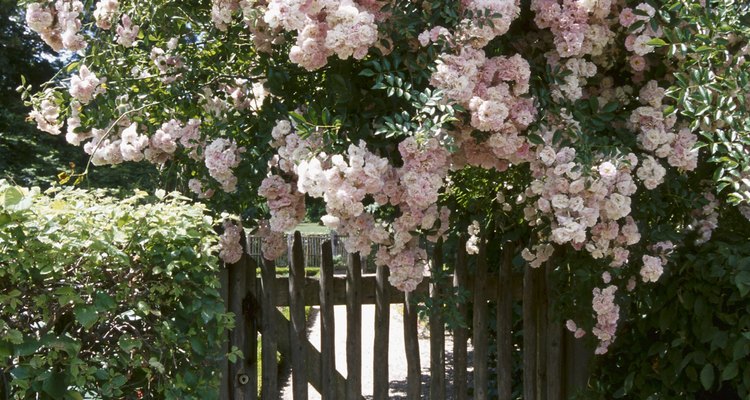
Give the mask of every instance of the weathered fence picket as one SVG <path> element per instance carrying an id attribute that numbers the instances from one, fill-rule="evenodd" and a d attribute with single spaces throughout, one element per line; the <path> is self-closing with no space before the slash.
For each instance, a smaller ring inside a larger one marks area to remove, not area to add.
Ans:
<path id="1" fill-rule="evenodd" d="M 512 392 L 512 356 L 513 352 L 512 335 L 513 300 L 512 295 L 512 264 L 515 248 L 513 242 L 506 242 L 503 247 L 503 252 L 501 264 L 499 270 L 499 280 L 496 293 L 496 321 L 497 343 L 497 391 L 499 400 L 511 400 Z"/>
<path id="2" fill-rule="evenodd" d="M 253 298 L 254 288 L 251 290 L 248 286 L 249 281 L 254 283 L 254 266 L 244 251 L 238 262 L 229 266 L 228 271 L 229 288 L 228 309 L 236 315 L 244 316 L 247 318 L 240 318 L 235 325 L 234 329 L 230 332 L 230 343 L 236 346 L 249 356 L 254 354 L 252 348 L 255 347 L 256 329 L 253 316 L 248 315 L 249 308 L 246 300 Z M 246 357 L 234 363 L 229 364 L 228 376 L 230 381 L 230 396 L 236 400 L 252 400 L 257 399 L 257 385 L 251 375 L 257 376 L 257 359 Z M 245 245 L 245 238 L 244 233 L 241 237 L 241 244 Z M 253 275 L 252 279 L 247 275 Z"/>
<path id="3" fill-rule="evenodd" d="M 524 269 L 523 288 L 523 367 L 523 400 L 542 400 L 537 397 L 538 392 L 538 388 L 536 384 L 537 358 L 537 310 L 534 284 L 536 280 L 535 276 L 537 271 L 531 268 Z"/>
<path id="4" fill-rule="evenodd" d="M 222 362 L 220 366 L 221 379 L 220 384 L 220 390 L 219 395 L 221 399 L 230 399 L 230 389 L 234 385 L 230 382 L 231 376 L 229 370 L 230 363 L 226 362 Z M 219 277 L 220 287 L 224 289 L 229 287 L 229 267 L 220 270 Z M 221 293 L 222 300 L 225 305 L 229 305 L 229 290 L 222 290 Z M 230 346 L 231 340 L 226 340 L 222 347 L 224 354 L 228 354 L 230 350 Z"/>
<path id="5" fill-rule="evenodd" d="M 322 383 L 321 396 L 323 400 L 335 399 L 335 382 L 333 378 L 336 370 L 335 359 L 335 325 L 333 295 L 333 264 L 331 243 L 327 241 L 322 244 L 322 258 L 320 276 L 320 307 L 321 329 L 321 361 Z"/>
<path id="6" fill-rule="evenodd" d="M 421 394 L 421 366 L 418 339 L 418 319 L 416 305 L 413 300 L 414 296 L 412 292 L 408 292 L 404 294 L 404 313 L 403 317 L 404 337 L 404 343 L 407 362 L 407 399 L 412 400 L 420 399 Z"/>
<path id="7" fill-rule="evenodd" d="M 388 364 L 389 344 L 390 322 L 390 302 L 387 296 L 387 291 L 390 286 L 388 279 L 388 269 L 384 266 L 378 266 L 376 273 L 375 328 L 373 350 L 373 394 L 374 400 L 386 400 L 389 396 L 388 388 L 389 384 L 389 369 Z"/>
<path id="8" fill-rule="evenodd" d="M 262 400 L 273 400 L 277 398 L 278 389 L 277 344 L 277 329 L 275 324 L 274 315 L 276 310 L 275 299 L 276 285 L 275 266 L 273 262 L 268 260 L 264 260 L 261 269 L 261 280 L 262 284 L 261 289 L 261 312 L 262 316 L 261 320 L 262 358 Z"/>
<path id="9" fill-rule="evenodd" d="M 346 304 L 347 314 L 346 344 L 347 360 L 347 375 L 346 398 L 357 398 L 361 397 L 361 287 L 361 280 L 362 268 L 360 255 L 357 253 L 349 256 L 349 261 L 347 271 L 347 300 Z"/>
<path id="10" fill-rule="evenodd" d="M 296 231 L 291 249 L 291 260 L 289 285 L 290 301 L 290 319 L 292 323 L 292 331 L 290 335 L 291 355 L 292 379 L 293 394 L 294 400 L 306 400 L 308 396 L 308 381 L 306 371 L 306 360 L 304 348 L 304 343 L 307 342 L 306 332 L 305 304 L 302 294 L 302 286 L 304 282 L 304 259 L 300 234 Z"/>
<path id="11" fill-rule="evenodd" d="M 256 399 L 259 391 L 263 399 L 277 399 L 279 394 L 277 352 L 282 352 L 292 371 L 292 390 L 294 399 L 308 399 L 308 383 L 321 393 L 323 399 L 362 399 L 362 304 L 375 304 L 375 320 L 372 370 L 374 400 L 389 398 L 388 366 L 390 306 L 403 303 L 403 331 L 407 364 L 407 399 L 419 399 L 423 396 L 418 332 L 417 298 L 429 298 L 435 308 L 430 320 L 430 383 L 426 391 L 431 399 L 446 399 L 445 350 L 445 323 L 439 310 L 452 299 L 447 297 L 451 289 L 440 285 L 447 279 L 458 293 L 471 293 L 470 297 L 455 304 L 458 314 L 472 326 L 473 362 L 473 399 L 489 398 L 488 306 L 491 301 L 496 305 L 497 357 L 497 395 L 500 400 L 508 400 L 512 397 L 513 347 L 513 301 L 522 301 L 523 317 L 523 395 L 525 400 L 557 400 L 566 398 L 586 382 L 589 350 L 565 333 L 561 321 L 549 310 L 556 301 L 550 288 L 549 275 L 556 267 L 554 257 L 542 268 L 524 268 L 523 276 L 513 273 L 513 259 L 516 252 L 515 243 L 509 242 L 503 244 L 499 265 L 488 265 L 486 238 L 481 238 L 478 256 L 466 255 L 466 236 L 459 238 L 452 275 L 444 273 L 443 242 L 439 241 L 433 248 L 431 274 L 412 292 L 403 294 L 388 284 L 388 267 L 378 267 L 375 274 L 363 274 L 363 262 L 358 254 L 349 255 L 346 275 L 336 275 L 334 269 L 335 244 L 327 236 L 307 241 L 297 232 L 293 237 L 287 258 L 290 268 L 288 277 L 276 276 L 275 261 L 263 260 L 257 281 L 255 257 L 246 253 L 261 250 L 243 238 L 242 243 L 248 250 L 237 263 L 229 265 L 221 271 L 222 296 L 230 311 L 236 314 L 236 323 L 225 348 L 228 353 L 235 346 L 245 354 L 243 361 L 222 363 L 221 399 L 235 400 Z M 453 398 L 460 400 L 469 398 L 468 361 L 468 331 L 463 325 L 453 329 Z M 335 323 L 334 305 L 346 305 L 346 342 L 347 378 L 336 369 Z M 321 343 L 319 351 L 308 341 L 305 307 L 320 304 Z M 257 332 L 261 335 L 263 365 L 261 383 L 257 378 Z M 305 263 L 314 260 L 321 268 L 319 277 L 305 277 Z M 290 320 L 286 319 L 278 307 L 290 307 Z M 490 269 L 499 271 L 490 275 Z"/>
<path id="12" fill-rule="evenodd" d="M 474 374 L 474 399 L 479 400 L 484 400 L 488 398 L 487 390 L 489 379 L 489 367 L 487 362 L 489 358 L 488 345 L 488 330 L 487 322 L 488 311 L 486 291 L 486 278 L 487 274 L 486 251 L 486 243 L 485 238 L 480 238 L 479 249 L 474 277 L 473 300 L 473 337 L 472 341 L 474 348 L 473 370 Z"/>
<path id="13" fill-rule="evenodd" d="M 460 326 L 454 330 L 454 339 L 453 354 L 454 360 L 453 367 L 455 380 L 454 389 L 457 400 L 466 400 L 468 397 L 468 391 L 467 368 L 468 363 L 467 350 L 467 328 Z M 466 247 L 466 239 L 463 235 L 459 240 L 453 283 L 457 290 L 465 290 L 468 286 L 468 273 Z M 463 321 L 468 321 L 468 304 L 462 300 L 457 305 L 458 312 Z"/>
<path id="14" fill-rule="evenodd" d="M 442 307 L 443 297 L 441 293 L 440 281 L 432 280 L 430 287 L 430 295 L 434 309 L 429 321 L 430 335 L 430 370 L 431 374 L 430 381 L 430 398 L 435 399 L 445 399 L 445 327 L 442 316 L 443 312 Z M 438 241 L 433 251 L 433 265 L 432 270 L 433 276 L 441 277 L 443 272 L 443 258 L 442 247 L 443 241 L 441 237 Z"/>

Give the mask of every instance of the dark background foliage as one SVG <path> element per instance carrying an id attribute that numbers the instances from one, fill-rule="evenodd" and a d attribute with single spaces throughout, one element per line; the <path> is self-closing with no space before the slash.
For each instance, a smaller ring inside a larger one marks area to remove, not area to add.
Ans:
<path id="1" fill-rule="evenodd" d="M 56 137 L 37 130 L 35 126 L 26 120 L 30 108 L 25 105 L 16 89 L 23 82 L 22 77 L 35 88 L 52 78 L 61 65 L 57 58 L 38 36 L 26 28 L 23 9 L 16 0 L 0 0 L 0 177 L 24 186 L 40 185 L 46 187 L 73 173 L 80 173 L 85 169 L 88 158 L 80 149 L 67 143 L 63 134 Z M 92 168 L 82 183 L 83 187 L 105 187 L 116 188 L 121 193 L 132 193 L 132 189 L 139 188 L 146 190 L 159 187 L 164 183 L 159 172 L 152 165 L 129 163 L 108 168 Z"/>

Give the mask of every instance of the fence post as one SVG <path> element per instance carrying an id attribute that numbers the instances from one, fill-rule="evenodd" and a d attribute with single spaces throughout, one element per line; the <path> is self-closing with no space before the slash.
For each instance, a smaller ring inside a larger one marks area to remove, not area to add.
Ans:
<path id="1" fill-rule="evenodd" d="M 251 309 L 248 305 L 248 300 L 254 299 L 248 288 L 248 276 L 251 265 L 246 249 L 246 238 L 243 230 L 240 240 L 243 250 L 240 260 L 236 263 L 228 265 L 228 308 L 235 316 L 235 328 L 230 331 L 230 346 L 235 346 L 243 352 L 246 357 L 228 365 L 229 391 L 233 400 L 252 400 L 257 398 L 257 385 L 253 386 L 253 380 L 250 376 L 255 370 L 253 366 L 257 360 L 249 358 L 254 354 L 255 348 L 251 349 L 256 342 L 250 338 L 256 334 L 253 322 L 254 316 L 250 315 Z"/>
<path id="2" fill-rule="evenodd" d="M 562 323 L 553 311 L 556 304 L 556 296 L 550 284 L 550 281 L 553 270 L 557 267 L 557 257 L 553 255 L 553 258 L 547 262 L 545 274 L 546 273 L 548 307 L 547 318 L 547 341 L 546 345 L 547 349 L 547 400 L 563 400 L 562 385 L 562 342 L 564 333 Z"/>
<path id="3" fill-rule="evenodd" d="M 570 397 L 578 390 L 586 387 L 589 374 L 589 369 L 593 351 L 585 345 L 585 341 L 575 338 L 572 334 L 566 333 L 564 343 L 565 365 L 565 394 L 566 398 Z"/>
<path id="4" fill-rule="evenodd" d="M 263 400 L 275 400 L 278 396 L 278 377 L 277 354 L 277 332 L 274 320 L 276 287 L 275 265 L 274 261 L 263 259 L 261 276 L 262 282 L 262 395 Z"/>
<path id="5" fill-rule="evenodd" d="M 411 292 L 404 293 L 404 314 L 403 318 L 405 351 L 407 359 L 407 394 L 406 398 L 410 400 L 418 400 L 421 395 L 421 367 L 418 340 L 418 318 L 416 308 L 416 304 L 413 304 L 413 296 Z"/>
<path id="6" fill-rule="evenodd" d="M 388 365 L 389 347 L 389 335 L 390 305 L 388 276 L 389 272 L 388 267 L 382 265 L 378 265 L 376 275 L 376 299 L 375 322 L 374 348 L 373 361 L 373 396 L 374 400 L 384 400 L 388 399 L 389 391 L 389 369 Z"/>
<path id="7" fill-rule="evenodd" d="M 224 358 L 221 364 L 220 400 L 228 400 L 230 397 L 230 384 L 231 380 L 230 373 L 230 363 L 228 359 Z M 229 301 L 229 270 L 227 265 L 223 265 L 219 273 L 220 286 L 221 290 L 220 291 L 222 299 L 228 310 L 230 304 Z M 223 348 L 223 353 L 225 354 L 229 353 L 231 346 L 231 332 L 227 332 Z"/>
<path id="8" fill-rule="evenodd" d="M 245 357 L 246 374 L 247 378 L 246 388 L 247 398 L 254 400 L 258 398 L 258 342 L 258 328 L 259 318 L 256 317 L 260 311 L 258 302 L 257 283 L 257 265 L 255 261 L 251 259 L 245 250 L 246 246 L 245 237 L 243 232 L 243 259 L 245 259 L 246 277 L 246 283 L 247 291 L 243 303 L 244 310 L 245 308 L 247 336 L 247 346 L 243 353 Z"/>
<path id="9" fill-rule="evenodd" d="M 430 399 L 445 399 L 445 334 L 443 318 L 443 302 L 439 280 L 442 276 L 443 268 L 443 258 L 442 249 L 443 239 L 439 238 L 434 248 L 432 281 L 430 287 L 430 295 L 432 299 L 433 308 L 430 318 L 430 371 L 431 375 L 430 382 Z"/>
<path id="10" fill-rule="evenodd" d="M 295 400 L 306 400 L 308 397 L 308 381 L 306 371 L 305 349 L 304 345 L 306 341 L 305 302 L 303 294 L 303 290 L 305 277 L 304 266 L 304 257 L 300 232 L 296 231 L 294 235 L 291 258 L 289 286 L 290 302 L 290 316 L 292 324 L 292 329 L 290 333 L 291 360 L 292 372 L 293 396 Z"/>
<path id="11" fill-rule="evenodd" d="M 486 242 L 484 235 L 480 239 L 479 250 L 474 277 L 473 331 L 474 357 L 474 399 L 481 400 L 488 398 L 488 359 L 488 345 L 487 318 L 488 312 L 486 290 L 487 267 Z"/>
<path id="12" fill-rule="evenodd" d="M 548 359 L 548 338 L 549 334 L 548 329 L 548 311 L 549 303 L 548 298 L 549 286 L 547 280 L 547 262 L 534 271 L 535 280 L 534 287 L 536 300 L 537 314 L 536 320 L 537 328 L 537 365 L 536 369 L 537 389 L 537 395 L 540 400 L 548 400 L 548 381 L 547 377 Z"/>
<path id="13" fill-rule="evenodd" d="M 323 400 L 335 399 L 336 390 L 335 371 L 336 373 L 335 358 L 335 326 L 333 292 L 333 265 L 331 241 L 326 240 L 322 245 L 320 280 L 320 308 L 321 330 L 321 396 Z"/>
<path id="14" fill-rule="evenodd" d="M 512 288 L 512 263 L 515 250 L 514 242 L 506 242 L 503 247 L 503 253 L 499 273 L 498 289 L 496 295 L 496 305 L 497 309 L 496 316 L 497 348 L 497 388 L 499 400 L 511 400 L 512 392 L 512 355 L 513 351 L 512 340 L 513 309 Z"/>
<path id="15" fill-rule="evenodd" d="M 346 395 L 347 399 L 361 397 L 361 283 L 361 275 L 362 271 L 361 260 L 359 253 L 353 253 L 349 257 L 346 286 L 347 335 L 346 344 L 347 368 L 347 376 Z"/>
<path id="16" fill-rule="evenodd" d="M 466 400 L 468 397 L 467 372 L 467 331 L 465 327 L 459 325 L 454 332 L 454 342 L 453 349 L 454 391 L 457 400 Z M 453 284 L 460 291 L 466 290 L 468 281 L 466 259 L 466 237 L 462 234 L 459 238 Z M 460 301 L 457 306 L 459 315 L 464 323 L 468 323 L 468 304 L 464 301 Z"/>
<path id="17" fill-rule="evenodd" d="M 523 400 L 542 400 L 537 398 L 537 384 L 536 380 L 537 360 L 537 311 L 534 287 L 534 270 L 529 265 L 524 266 L 523 291 L 523 378 Z"/>

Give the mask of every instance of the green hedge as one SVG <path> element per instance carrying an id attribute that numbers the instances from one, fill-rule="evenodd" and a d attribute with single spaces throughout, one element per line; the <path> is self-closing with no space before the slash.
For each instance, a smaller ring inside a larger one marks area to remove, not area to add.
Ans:
<path id="1" fill-rule="evenodd" d="M 224 334 L 233 323 L 233 317 L 225 311 L 219 291 L 215 235 L 212 221 L 202 206 L 192 204 L 176 195 L 147 196 L 143 191 L 123 200 L 112 199 L 105 192 L 59 189 L 45 193 L 12 186 L 0 180 L 0 398 L 163 398 L 167 399 L 216 398 L 219 384 L 218 361 L 225 356 L 222 351 Z"/>

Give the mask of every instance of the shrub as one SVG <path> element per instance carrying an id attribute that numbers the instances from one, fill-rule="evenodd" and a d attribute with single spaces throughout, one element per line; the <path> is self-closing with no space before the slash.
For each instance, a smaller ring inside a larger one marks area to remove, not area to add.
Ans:
<path id="1" fill-rule="evenodd" d="M 9 185 L 0 180 L 0 384 L 13 399 L 39 395 L 43 398 L 161 398 L 172 399 L 216 397 L 219 378 L 217 363 L 224 355 L 222 349 L 224 334 L 234 321 L 225 310 L 219 291 L 213 222 L 203 206 L 190 204 L 177 195 L 150 196 L 140 191 L 123 200 L 115 200 L 103 192 L 53 188 L 44 193 Z"/>
<path id="2" fill-rule="evenodd" d="M 601 398 L 618 398 L 660 400 L 683 399 L 750 399 L 750 325 L 750 245 L 747 241 L 747 232 L 718 232 L 717 238 L 698 248 L 688 249 L 675 257 L 675 266 L 663 290 L 640 293 L 629 312 L 640 317 L 622 327 L 624 333 L 606 357 L 597 361 L 590 392 L 581 397 L 586 399 Z"/>

